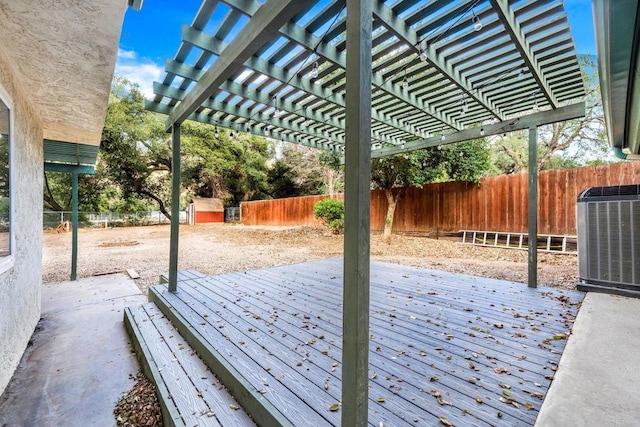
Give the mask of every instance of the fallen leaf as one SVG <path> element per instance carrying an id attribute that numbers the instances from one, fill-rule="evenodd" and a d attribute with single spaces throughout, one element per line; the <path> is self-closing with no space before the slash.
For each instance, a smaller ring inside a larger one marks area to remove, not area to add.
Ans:
<path id="1" fill-rule="evenodd" d="M 566 339 L 567 337 L 567 335 L 566 334 L 558 333 L 553 336 L 554 339 L 557 340 Z"/>
<path id="2" fill-rule="evenodd" d="M 384 402 L 385 402 L 385 398 L 383 397 L 378 397 L 376 400 L 376 401 L 381 403 Z"/>
<path id="3" fill-rule="evenodd" d="M 478 397 L 475 398 L 475 399 L 477 403 L 482 404 L 483 402 L 482 398 Z"/>
<path id="4" fill-rule="evenodd" d="M 375 379 L 377 377 L 377 373 L 375 372 L 374 371 L 371 375 L 371 379 Z"/>
<path id="5" fill-rule="evenodd" d="M 453 425 L 447 418 L 443 417 L 439 417 L 439 421 L 444 425 L 450 427 L 454 426 Z"/>
<path id="6" fill-rule="evenodd" d="M 525 403 L 524 405 L 527 409 L 531 409 L 531 410 L 535 409 L 535 406 L 531 403 Z"/>
<path id="7" fill-rule="evenodd" d="M 440 397 L 438 397 L 437 400 L 440 405 L 447 405 L 451 406 L 453 405 L 449 402 L 445 400 Z"/>
<path id="8" fill-rule="evenodd" d="M 335 403 L 333 404 L 329 407 L 330 412 L 331 411 L 337 411 L 339 408 L 339 404 L 337 403 Z"/>
<path id="9" fill-rule="evenodd" d="M 234 404 L 230 404 L 229 407 L 234 410 L 239 410 L 240 408 L 240 407 Z"/>
<path id="10" fill-rule="evenodd" d="M 501 329 L 505 326 L 501 323 L 494 323 L 494 326 L 499 329 Z"/>

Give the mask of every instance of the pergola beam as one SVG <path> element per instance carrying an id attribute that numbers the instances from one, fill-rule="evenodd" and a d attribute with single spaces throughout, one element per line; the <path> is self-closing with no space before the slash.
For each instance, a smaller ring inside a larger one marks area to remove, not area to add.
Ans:
<path id="1" fill-rule="evenodd" d="M 439 72 L 448 77 L 448 79 L 465 92 L 469 98 L 479 103 L 495 117 L 505 121 L 506 117 L 494 103 L 488 99 L 481 89 L 472 87 L 471 83 L 462 74 L 437 52 L 436 46 L 432 45 L 428 45 L 426 49 L 420 45 L 420 39 L 416 31 L 411 28 L 390 8 L 381 0 L 378 0 L 374 2 L 373 14 L 381 20 L 384 26 L 401 40 L 406 42 L 415 50 L 421 51 L 426 55 L 427 59 Z"/>
<path id="2" fill-rule="evenodd" d="M 342 94 L 319 85 L 314 84 L 308 80 L 286 70 L 256 56 L 252 56 L 244 64 L 247 68 L 281 82 L 287 82 L 293 88 L 314 96 L 329 104 L 333 104 L 340 108 L 345 108 L 345 100 Z M 184 25 L 182 29 L 182 38 L 184 42 L 218 55 L 223 52 L 227 45 L 223 42 L 205 33 L 188 26 Z M 188 65 L 171 60 L 165 60 L 166 71 L 197 82 L 202 77 L 202 71 Z M 384 124 L 391 128 L 405 132 L 411 136 L 416 136 L 405 129 L 399 121 L 374 108 L 371 115 L 373 120 Z M 162 95 L 160 83 L 154 86 L 154 93 Z M 262 102 L 268 105 L 272 100 L 264 98 Z M 220 89 L 232 92 L 223 84 Z M 171 87 L 166 85 L 162 84 L 163 87 Z"/>
<path id="3" fill-rule="evenodd" d="M 558 108 L 559 102 L 551 89 L 534 53 L 513 11 L 509 5 L 508 0 L 489 0 L 515 46 L 520 53 L 529 71 L 541 89 L 542 93 L 553 109 Z"/>
<path id="4" fill-rule="evenodd" d="M 347 0 L 347 46 L 349 53 L 346 71 L 348 99 L 346 111 L 347 135 L 345 182 L 345 223 L 343 297 L 342 408 L 341 426 L 364 427 L 368 425 L 369 365 L 370 269 L 370 206 L 371 140 L 371 79 L 372 13 L 370 0 Z"/>
<path id="5" fill-rule="evenodd" d="M 444 141 L 441 135 L 432 137 L 418 141 L 407 142 L 404 148 L 398 147 L 388 147 L 373 151 L 372 158 L 378 158 L 405 152 L 414 151 L 420 149 L 461 142 L 493 135 L 536 127 L 547 124 L 584 117 L 585 113 L 585 103 L 581 102 L 553 110 L 548 110 L 495 123 L 475 127 L 445 135 Z"/>
<path id="6" fill-rule="evenodd" d="M 169 131 L 175 123 L 181 123 L 189 117 L 222 83 L 230 78 L 232 74 L 242 69 L 243 63 L 277 34 L 281 26 L 290 20 L 295 15 L 313 2 L 312 0 L 267 0 L 256 12 L 252 18 L 206 72 L 181 103 L 176 106 L 165 122 L 165 129 Z"/>
<path id="7" fill-rule="evenodd" d="M 346 69 L 346 53 L 337 51 L 336 48 L 308 31 L 304 28 L 292 22 L 289 22 L 278 31 L 281 35 L 314 52 L 319 56 L 343 69 Z M 382 76 L 377 74 L 372 76 L 372 86 L 379 88 L 417 109 L 421 110 L 448 126 L 457 130 L 462 129 L 462 124 L 443 114 L 412 94 L 408 95 L 395 85 L 389 82 L 384 80 Z M 251 17 L 250 7 L 244 3 L 258 3 L 238 0 L 224 0 L 225 3 Z"/>

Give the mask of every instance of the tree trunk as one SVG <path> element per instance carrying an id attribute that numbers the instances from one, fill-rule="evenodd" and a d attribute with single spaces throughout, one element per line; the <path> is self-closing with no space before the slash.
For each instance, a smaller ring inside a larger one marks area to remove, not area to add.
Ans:
<path id="1" fill-rule="evenodd" d="M 325 173 L 327 180 L 327 190 L 330 196 L 333 196 L 335 192 L 335 172 L 333 169 L 325 167 Z"/>
<path id="2" fill-rule="evenodd" d="M 49 204 L 50 207 L 55 211 L 63 211 L 65 210 L 55 199 L 52 193 L 50 188 L 47 174 L 45 173 L 45 177 L 46 191 L 44 194 L 44 201 Z"/>
<path id="3" fill-rule="evenodd" d="M 158 203 L 159 207 L 159 209 L 164 216 L 169 220 L 171 220 L 171 215 L 167 210 L 163 202 L 160 198 L 153 194 L 149 192 L 145 191 L 141 191 L 140 194 L 141 194 L 152 199 Z"/>
<path id="4" fill-rule="evenodd" d="M 385 189 L 384 191 L 388 203 L 383 235 L 383 242 L 387 244 L 391 244 L 391 234 L 393 223 L 396 206 L 399 199 L 400 199 L 401 193 L 399 190 L 395 192 L 391 189 Z"/>

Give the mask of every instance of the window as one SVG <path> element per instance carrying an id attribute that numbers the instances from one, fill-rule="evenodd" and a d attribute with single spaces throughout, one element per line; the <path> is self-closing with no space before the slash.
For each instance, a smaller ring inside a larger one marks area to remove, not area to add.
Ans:
<path id="1" fill-rule="evenodd" d="M 11 262 L 10 258 L 12 247 L 11 225 L 10 174 L 10 148 L 12 136 L 11 127 L 11 105 L 8 97 L 0 86 L 0 271 L 5 270 L 8 262 Z"/>

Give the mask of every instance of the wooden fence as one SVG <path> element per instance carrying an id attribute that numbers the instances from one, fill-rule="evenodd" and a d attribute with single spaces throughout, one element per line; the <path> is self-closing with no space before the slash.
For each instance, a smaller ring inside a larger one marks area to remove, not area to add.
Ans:
<path id="1" fill-rule="evenodd" d="M 483 178 L 479 185 L 465 182 L 452 182 L 429 184 L 420 189 L 412 187 L 406 188 L 397 206 L 394 221 L 393 231 L 410 233 L 455 232 L 462 229 L 496 231 L 527 232 L 528 189 L 526 173 Z M 577 197 L 584 189 L 591 187 L 640 183 L 640 162 L 624 162 L 610 165 L 543 171 L 539 173 L 539 184 L 538 225 L 540 234 L 576 235 L 576 218 L 575 209 Z M 316 202 L 329 196 L 308 196 L 295 198 L 247 202 L 241 204 L 242 223 L 260 225 L 314 225 L 319 223 L 313 216 L 313 207 Z M 374 189 L 371 194 L 371 230 L 383 230 L 387 204 L 384 192 Z M 333 197 L 342 199 L 344 195 L 340 194 Z"/>

